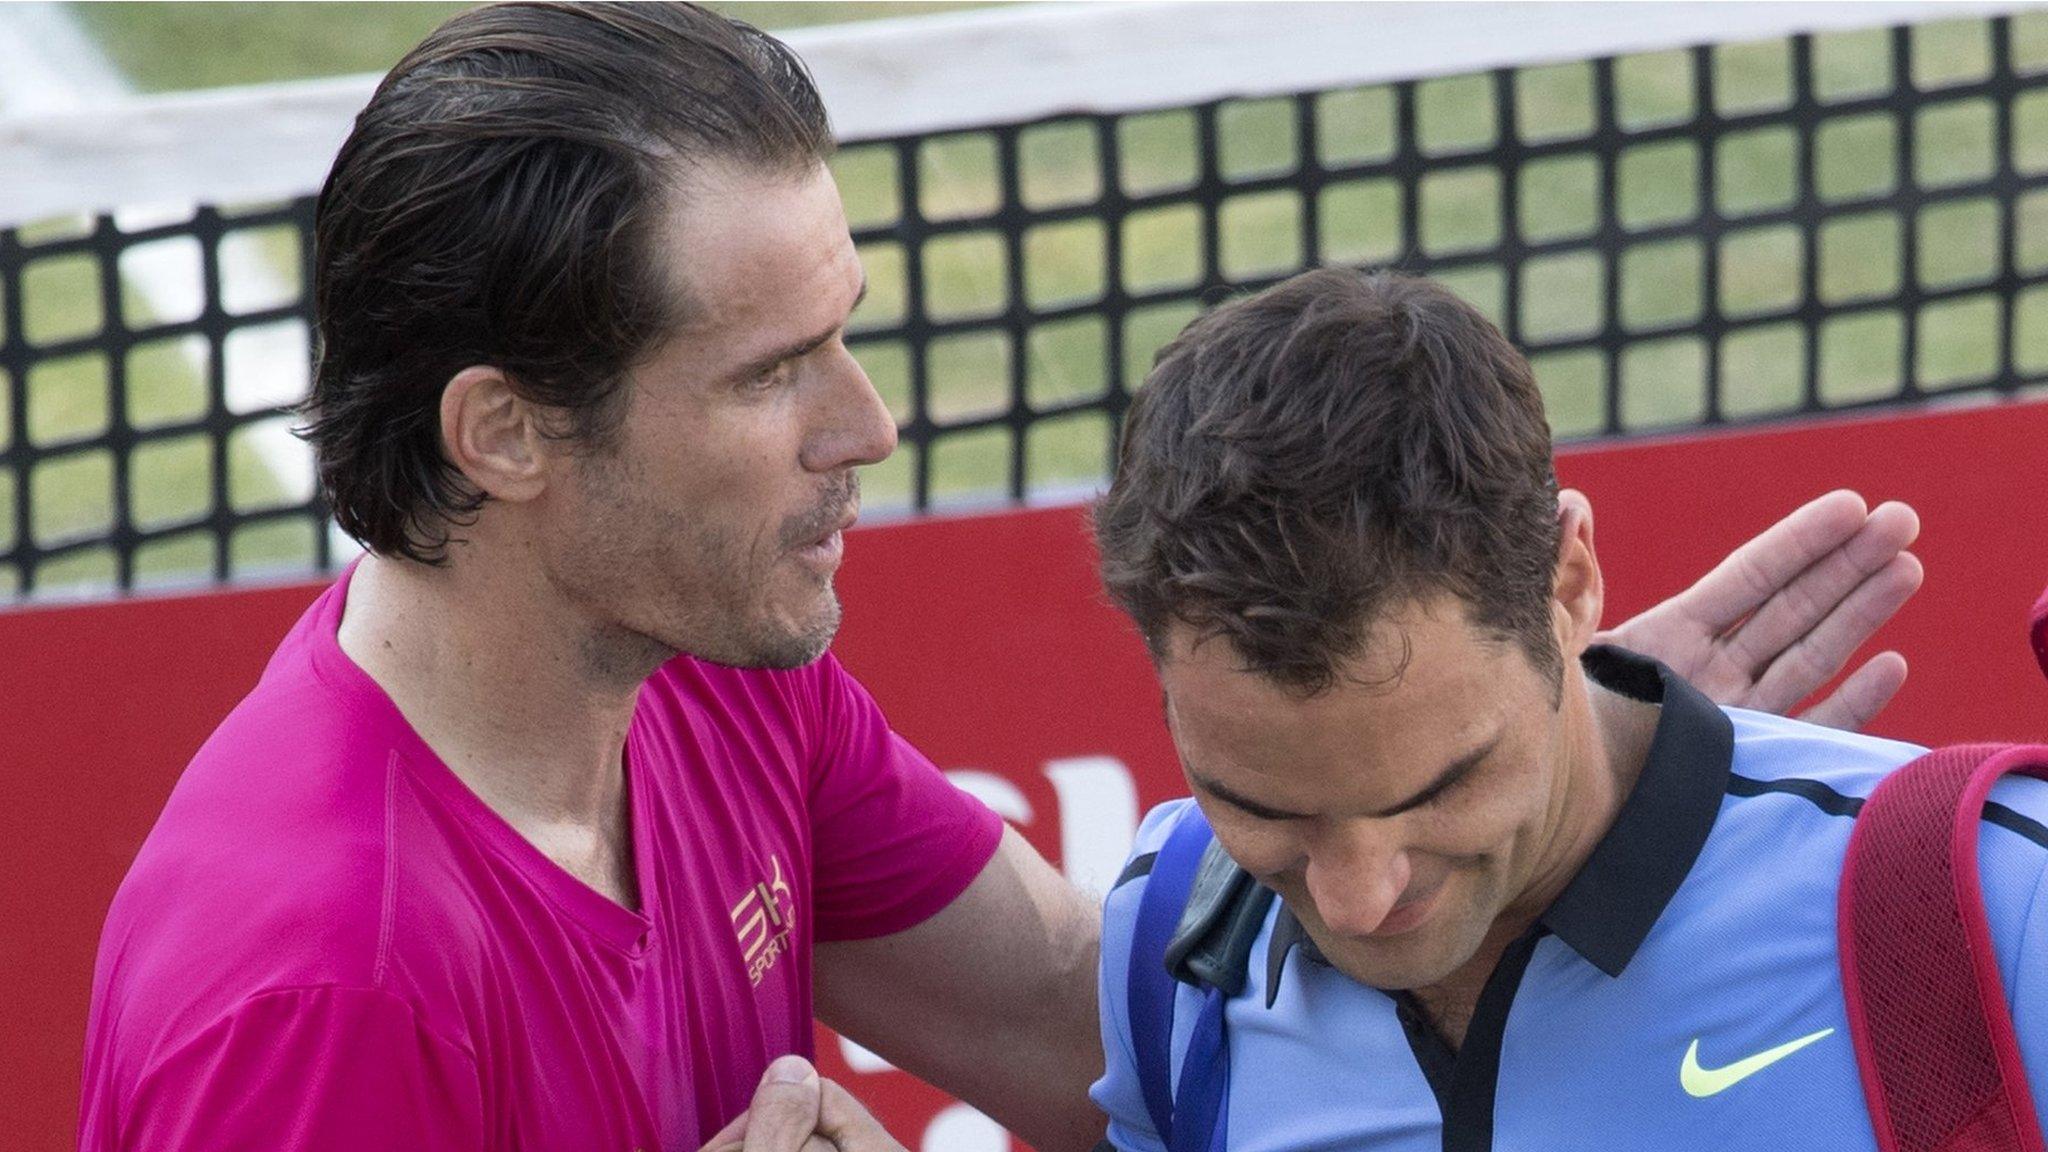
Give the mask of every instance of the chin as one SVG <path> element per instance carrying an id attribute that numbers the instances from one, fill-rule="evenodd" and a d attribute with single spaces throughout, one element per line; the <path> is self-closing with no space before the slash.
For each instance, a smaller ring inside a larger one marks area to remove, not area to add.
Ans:
<path id="1" fill-rule="evenodd" d="M 746 659 L 732 662 L 742 666 L 786 670 L 807 666 L 822 657 L 836 635 L 841 618 L 841 609 L 836 597 L 828 588 L 824 596 L 800 614 L 778 614 L 774 622 L 763 625 L 745 641 Z"/>
<path id="2" fill-rule="evenodd" d="M 1390 992 L 1426 988 L 1445 981 L 1478 954 L 1485 935 L 1483 924 L 1476 933 L 1463 924 L 1429 924 L 1397 937 L 1382 939 L 1342 937 L 1327 942 L 1316 941 L 1327 959 L 1342 972 L 1367 986 Z"/>
<path id="3" fill-rule="evenodd" d="M 1362 948 L 1357 942 L 1347 942 L 1334 951 L 1325 948 L 1325 956 L 1344 974 L 1369 987 L 1390 992 L 1425 988 L 1440 983 L 1458 969 L 1460 961 L 1455 957 L 1447 959 L 1439 955 L 1425 955 L 1421 949 L 1411 953 L 1406 949 L 1391 949 L 1376 944 Z"/>

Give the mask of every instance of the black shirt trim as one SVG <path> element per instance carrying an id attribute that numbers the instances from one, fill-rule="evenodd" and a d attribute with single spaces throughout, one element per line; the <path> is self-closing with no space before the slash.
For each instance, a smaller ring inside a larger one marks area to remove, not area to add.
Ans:
<path id="1" fill-rule="evenodd" d="M 1434 1094 L 1441 1114 L 1448 1114 L 1457 1064 L 1457 1054 L 1435 1028 L 1418 998 L 1408 991 L 1392 992 L 1398 1018 L 1417 1064 Z"/>
<path id="2" fill-rule="evenodd" d="M 1153 869 L 1158 853 L 1150 852 L 1138 856 L 1130 860 L 1112 886 L 1112 891 L 1135 879 L 1148 876 Z"/>
<path id="3" fill-rule="evenodd" d="M 1287 959 L 1293 950 L 1307 942 L 1305 930 L 1298 919 L 1282 901 L 1268 940 L 1265 1006 L 1271 1010 L 1276 1000 Z"/>
<path id="4" fill-rule="evenodd" d="M 1448 1106 L 1444 1108 L 1443 1152 L 1492 1152 L 1499 1065 L 1506 1023 L 1521 979 L 1545 930 L 1538 924 L 1509 945 L 1491 973 L 1479 999 L 1455 1063 Z"/>
<path id="5" fill-rule="evenodd" d="M 1595 647 L 1582 660 L 1589 676 L 1604 686 L 1641 700 L 1661 703 L 1661 713 L 1640 775 L 1612 824 L 1577 875 L 1543 915 L 1540 923 L 1609 977 L 1620 975 L 1684 880 L 1707 841 L 1729 783 L 1733 749 L 1733 725 L 1719 707 L 1660 663 L 1613 647 Z"/>
<path id="6" fill-rule="evenodd" d="M 1793 777 L 1767 781 L 1731 774 L 1728 786 L 1729 795 L 1745 798 L 1775 793 L 1792 795 L 1807 800 L 1829 816 L 1853 818 L 1859 814 L 1867 798 L 1845 795 L 1822 781 Z M 2048 826 L 1996 801 L 1988 801 L 1984 806 L 1983 820 L 2006 829 L 2044 848 L 2048 848 Z"/>
<path id="7" fill-rule="evenodd" d="M 1551 934 L 1610 977 L 1625 969 L 1693 866 L 1710 833 L 1728 785 L 1733 751 L 1732 723 L 1716 705 L 1661 664 L 1616 648 L 1596 647 L 1583 656 L 1585 671 L 1596 682 L 1632 697 L 1661 703 L 1660 715 L 1640 774 L 1611 826 L 1566 889 L 1534 925 L 1507 948 L 1484 986 L 1458 1054 L 1443 1132 L 1444 1152 L 1491 1152 L 1498 1074 L 1505 1029 L 1523 974 L 1543 936 Z"/>

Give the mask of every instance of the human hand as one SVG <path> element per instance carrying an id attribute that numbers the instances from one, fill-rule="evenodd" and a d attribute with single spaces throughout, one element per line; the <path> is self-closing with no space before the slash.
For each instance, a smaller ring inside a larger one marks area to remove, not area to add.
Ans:
<path id="1" fill-rule="evenodd" d="M 841 1152 L 905 1152 L 904 1148 L 895 1140 L 853 1095 L 834 1081 L 824 1079 L 821 1083 L 821 1102 L 818 1132 Z"/>
<path id="2" fill-rule="evenodd" d="M 820 1078 L 813 1067 L 801 1057 L 788 1054 L 770 1064 L 747 1110 L 707 1141 L 700 1152 L 905 1152 L 858 1101 L 836 1083 Z"/>
<path id="3" fill-rule="evenodd" d="M 1905 550 L 1918 535 L 1918 515 L 1907 505 L 1890 501 L 1870 511 L 1859 494 L 1839 489 L 1811 501 L 1735 551 L 1690 588 L 1596 638 L 1657 657 L 1718 703 L 1782 713 L 1816 690 L 1842 668 L 1848 657 L 1901 607 L 1919 587 L 1923 573 L 1918 560 Z M 1854 731 L 1880 712 L 1906 680 L 1906 660 L 1889 650 L 1867 660 L 1832 693 L 1800 716 L 1804 720 Z"/>

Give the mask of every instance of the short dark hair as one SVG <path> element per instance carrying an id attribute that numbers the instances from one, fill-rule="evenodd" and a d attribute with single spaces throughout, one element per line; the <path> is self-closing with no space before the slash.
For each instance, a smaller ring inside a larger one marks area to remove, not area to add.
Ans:
<path id="1" fill-rule="evenodd" d="M 472 364 L 501 368 L 523 396 L 561 412 L 559 434 L 601 445 L 623 412 L 623 374 L 678 324 L 678 290 L 654 242 L 688 170 L 715 161 L 793 172 L 828 158 L 834 145 L 821 99 L 803 64 L 787 47 L 755 28 L 690 5 L 513 3 L 465 11 L 442 24 L 385 76 L 338 155 L 318 200 L 313 279 L 319 358 L 302 434 L 314 445 L 321 488 L 342 527 L 377 552 L 438 563 L 452 525 L 466 522 L 485 501 L 442 454 L 439 400 L 449 378 Z"/>
<path id="2" fill-rule="evenodd" d="M 1331 269 L 1309 272 L 1201 316 L 1162 350 L 1126 421 L 1114 483 L 1094 513 L 1105 585 L 1162 661 L 1173 625 L 1190 626 L 1198 639 L 1225 637 L 1249 669 L 1303 696 L 1332 688 L 1382 612 L 1437 592 L 1458 597 L 1473 624 L 1518 644 L 1557 686 L 1562 668 L 1550 613 L 1559 531 L 1549 428 L 1529 364 L 1485 317 L 1446 289 L 1418 276 Z"/>

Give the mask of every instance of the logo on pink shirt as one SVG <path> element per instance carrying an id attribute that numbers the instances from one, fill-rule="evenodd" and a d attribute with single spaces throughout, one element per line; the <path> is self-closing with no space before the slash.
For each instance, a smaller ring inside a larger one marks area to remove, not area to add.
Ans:
<path id="1" fill-rule="evenodd" d="M 783 867 L 778 855 L 771 855 L 773 874 L 770 880 L 756 883 L 732 909 L 731 916 L 738 942 L 742 950 L 751 983 L 758 988 L 765 974 L 789 947 L 789 940 L 795 909 L 792 891 L 783 876 Z"/>

